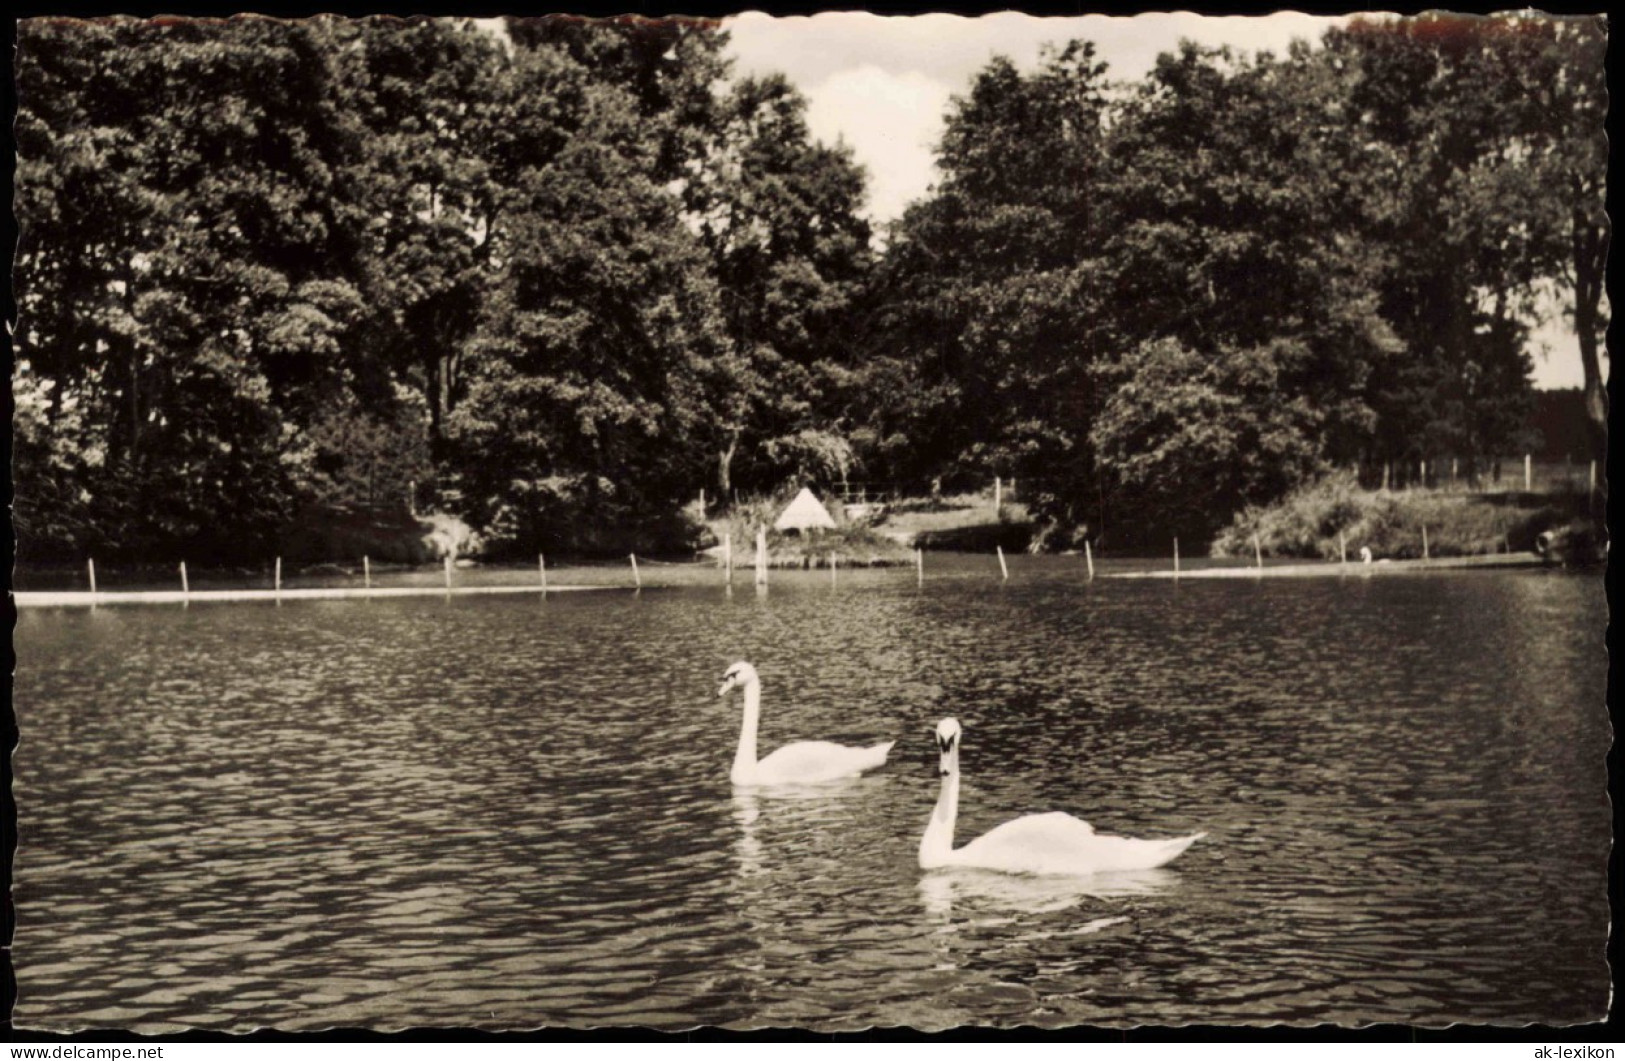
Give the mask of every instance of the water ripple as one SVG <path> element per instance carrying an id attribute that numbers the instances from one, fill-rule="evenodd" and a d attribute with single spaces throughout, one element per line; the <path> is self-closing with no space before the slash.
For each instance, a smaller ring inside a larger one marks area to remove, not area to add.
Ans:
<path id="1" fill-rule="evenodd" d="M 23 828 L 16 866 L 18 1023 L 58 1029 L 611 1025 L 853 1028 L 1173 1023 L 1570 1022 L 1601 1018 L 1607 1006 L 1605 600 L 1594 580 L 1532 572 L 1395 580 L 1087 584 L 1064 560 L 1023 559 L 1009 585 L 941 561 L 924 591 L 897 573 L 845 572 L 840 586 L 787 574 L 765 596 L 702 587 L 633 595 L 22 613 L 18 622 L 16 791 Z M 1073 881 L 917 870 L 913 855 L 937 785 L 929 729 L 948 713 L 965 723 L 960 840 L 1020 813 L 1065 809 L 1112 833 L 1210 835 L 1167 870 Z M 744 657 L 764 673 L 763 750 L 798 738 L 899 742 L 885 771 L 840 785 L 736 794 L 726 782 L 740 706 L 714 696 L 721 669 Z"/>

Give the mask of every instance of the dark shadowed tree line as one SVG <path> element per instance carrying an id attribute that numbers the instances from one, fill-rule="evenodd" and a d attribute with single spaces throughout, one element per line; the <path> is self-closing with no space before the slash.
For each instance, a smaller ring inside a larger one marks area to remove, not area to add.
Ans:
<path id="1" fill-rule="evenodd" d="M 1136 84 L 1118 85 L 1087 43 L 1050 51 L 1030 73 L 995 59 L 950 107 L 936 186 L 878 241 L 863 218 L 864 176 L 847 149 L 813 140 L 799 93 L 780 77 L 730 78 L 719 28 L 701 21 L 509 20 L 502 32 L 456 20 L 28 20 L 19 27 L 14 510 L 21 556 L 263 556 L 287 526 L 346 506 L 433 506 L 474 523 L 493 552 L 592 547 L 615 539 L 680 540 L 679 510 L 702 488 L 718 498 L 804 481 L 1024 478 L 1057 543 L 1112 524 L 1196 536 L 1334 466 L 1495 457 L 1526 422 L 1532 401 L 1527 340 L 1543 295 L 1558 291 L 1579 337 L 1594 448 L 1606 445 L 1607 406 L 1601 376 L 1605 77 L 1601 20 L 1510 17 L 1357 22 L 1275 58 L 1183 47 Z"/>

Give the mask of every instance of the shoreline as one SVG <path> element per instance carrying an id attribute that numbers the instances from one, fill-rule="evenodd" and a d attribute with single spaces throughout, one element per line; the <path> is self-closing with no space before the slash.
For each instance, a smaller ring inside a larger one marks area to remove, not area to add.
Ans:
<path id="1" fill-rule="evenodd" d="M 592 591 L 641 591 L 641 584 L 581 584 L 539 585 L 509 584 L 466 586 L 345 587 L 341 586 L 273 589 L 125 590 L 52 590 L 15 592 L 12 597 L 16 608 L 76 608 L 118 605 L 296 601 L 521 595 L 541 596 Z M 1380 575 L 1409 575 L 1470 570 L 1508 570 L 1570 566 L 1551 563 L 1534 552 L 1420 559 L 1388 559 L 1372 563 L 1331 561 L 1288 563 L 1265 566 L 1190 567 L 1178 570 L 1101 571 L 1099 580 L 1138 579 L 1231 579 L 1357 577 L 1367 578 Z M 736 569 L 736 575 L 749 583 L 749 567 Z"/>
<path id="2" fill-rule="evenodd" d="M 1519 553 L 1415 559 L 1386 559 L 1368 563 L 1360 561 L 1347 562 L 1334 560 L 1309 563 L 1280 564 L 1273 566 L 1243 566 L 1212 568 L 1193 568 L 1180 571 L 1166 570 L 1108 573 L 1100 577 L 1119 579 L 1149 579 L 1290 578 L 1390 574 L 1413 574 L 1436 570 L 1505 569 L 1560 566 L 1548 562 L 1535 553 Z"/>
<path id="3" fill-rule="evenodd" d="M 613 585 L 561 585 L 548 587 L 509 585 L 503 586 L 349 588 L 343 587 L 266 590 L 262 589 L 181 591 L 177 590 L 142 591 L 29 591 L 14 593 L 13 598 L 16 607 L 93 607 L 105 604 L 162 604 L 202 602 L 226 602 L 347 599 L 528 594 L 545 596 L 554 593 L 640 589 Z"/>

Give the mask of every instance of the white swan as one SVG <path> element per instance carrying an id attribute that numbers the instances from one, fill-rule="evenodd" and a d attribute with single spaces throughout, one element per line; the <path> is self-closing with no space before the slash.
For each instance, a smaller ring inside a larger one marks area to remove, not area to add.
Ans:
<path id="1" fill-rule="evenodd" d="M 724 696 L 734 688 L 742 686 L 744 691 L 744 711 L 739 743 L 729 778 L 733 784 L 742 786 L 820 783 L 853 776 L 883 765 L 895 740 L 866 748 L 856 748 L 825 741 L 800 741 L 783 746 L 759 761 L 757 757 L 757 736 L 760 713 L 760 680 L 755 668 L 749 663 L 741 662 L 732 665 L 725 674 L 718 696 Z"/>
<path id="2" fill-rule="evenodd" d="M 958 767 L 960 724 L 950 717 L 938 724 L 936 736 L 940 752 L 941 793 L 919 847 L 919 865 L 925 870 L 954 866 L 1043 875 L 1085 875 L 1094 873 L 1152 869 L 1170 862 L 1206 833 L 1165 840 L 1145 840 L 1098 834 L 1087 823 L 1065 813 L 1029 814 L 998 826 L 957 850 L 952 847 L 957 814 L 960 776 Z"/>

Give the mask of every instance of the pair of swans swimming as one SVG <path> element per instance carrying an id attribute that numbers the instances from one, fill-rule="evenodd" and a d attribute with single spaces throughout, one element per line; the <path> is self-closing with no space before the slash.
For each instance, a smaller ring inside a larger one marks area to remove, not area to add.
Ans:
<path id="1" fill-rule="evenodd" d="M 1153 869 L 1171 861 L 1206 833 L 1161 840 L 1144 840 L 1096 833 L 1089 824 L 1066 813 L 1028 814 L 1000 825 L 958 849 L 953 846 L 960 785 L 959 757 L 961 725 L 952 717 L 939 722 L 935 734 L 940 756 L 941 792 L 918 849 L 921 869 L 961 867 L 1040 875 L 1075 875 Z M 883 765 L 895 741 L 859 748 L 823 741 L 803 741 L 786 745 L 758 760 L 757 737 L 760 718 L 760 679 L 754 667 L 742 661 L 727 670 L 718 696 L 742 687 L 744 702 L 743 722 L 730 780 L 737 786 L 816 784 L 854 776 Z"/>

